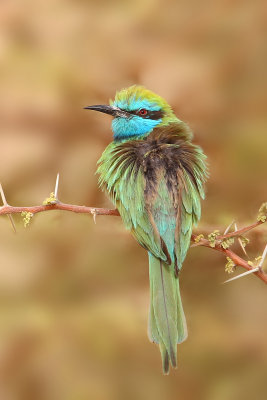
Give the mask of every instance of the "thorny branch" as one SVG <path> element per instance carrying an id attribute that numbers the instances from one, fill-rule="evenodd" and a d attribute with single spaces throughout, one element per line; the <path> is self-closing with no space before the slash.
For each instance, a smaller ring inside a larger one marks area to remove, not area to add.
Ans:
<path id="1" fill-rule="evenodd" d="M 215 246 L 211 246 L 211 245 L 210 241 L 204 238 L 200 238 L 202 239 L 197 243 L 197 245 L 206 247 L 211 248 L 220 252 L 224 253 L 226 257 L 229 257 L 233 262 L 235 266 L 239 266 L 244 268 L 249 271 L 254 269 L 255 267 L 251 265 L 244 259 L 228 248 L 229 249 L 224 249 L 221 245 L 220 243 L 216 243 Z M 259 222 L 251 225 L 234 232 L 235 236 L 241 235 L 245 232 L 247 232 L 262 224 L 264 222 Z M 264 281 L 265 284 L 267 284 L 267 275 L 261 268 L 253 273 L 259 278 Z M 191 238 L 191 239 L 194 243 L 197 237 L 197 236 L 193 234 Z M 222 239 L 226 235 L 223 235 L 219 237 Z M 194 244 L 191 246 L 195 246 L 195 242 Z M 227 237 L 229 237 L 228 234 Z"/>
<path id="2" fill-rule="evenodd" d="M 235 238 L 238 238 L 243 251 L 246 255 L 245 248 L 245 242 L 249 240 L 243 236 L 244 234 L 261 225 L 267 220 L 267 203 L 264 203 L 260 208 L 257 222 L 243 228 L 237 229 L 232 232 L 228 232 L 232 224 L 227 229 L 224 234 L 221 235 L 217 230 L 208 235 L 206 239 L 203 234 L 198 235 L 192 234 L 191 239 L 191 247 L 202 246 L 211 248 L 224 254 L 229 262 L 231 267 L 239 266 L 254 274 L 266 284 L 267 284 L 267 274 L 263 271 L 262 266 L 266 252 L 266 248 L 262 256 L 257 259 L 262 261 L 255 266 L 251 261 L 245 260 L 229 248 L 233 243 Z M 117 209 L 113 209 L 99 208 L 75 205 L 67 204 L 60 202 L 57 197 L 59 176 L 57 176 L 55 190 L 41 205 L 26 207 L 14 207 L 9 205 L 6 200 L 1 184 L 0 185 L 0 193 L 3 201 L 3 205 L 0 209 L 0 215 L 8 215 L 14 228 L 14 224 L 11 215 L 19 212 L 24 218 L 24 226 L 27 226 L 34 214 L 54 210 L 63 210 L 77 213 L 90 214 L 94 217 L 94 222 L 97 215 L 116 216 L 120 216 L 120 215 Z"/>
<path id="3" fill-rule="evenodd" d="M 42 212 L 53 210 L 61 210 L 73 212 L 77 213 L 81 213 L 95 215 L 107 215 L 120 216 L 118 210 L 114 209 L 97 208 L 84 206 L 75 205 L 67 204 L 58 201 L 54 204 L 40 205 L 35 206 L 23 207 L 15 207 L 7 205 L 0 207 L 0 215 L 5 215 L 25 212 L 27 213 L 36 214 Z"/>

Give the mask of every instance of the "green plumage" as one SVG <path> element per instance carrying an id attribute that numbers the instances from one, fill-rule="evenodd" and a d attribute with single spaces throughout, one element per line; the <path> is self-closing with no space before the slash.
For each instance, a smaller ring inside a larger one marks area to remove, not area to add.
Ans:
<path id="1" fill-rule="evenodd" d="M 125 132 L 122 140 L 116 140 L 109 145 L 100 158 L 98 169 L 100 186 L 107 191 L 120 213 L 126 228 L 130 230 L 138 242 L 149 252 L 150 301 L 149 336 L 151 340 L 159 345 L 162 357 L 164 374 L 169 372 L 169 363 L 176 367 L 177 344 L 185 340 L 187 336 L 187 328 L 181 300 L 179 285 L 179 273 L 190 243 L 193 224 L 199 220 L 201 211 L 200 201 L 204 196 L 203 186 L 206 176 L 205 156 L 199 147 L 191 143 L 192 134 L 187 125 L 175 117 L 170 107 L 162 100 L 162 111 L 164 115 L 159 124 L 146 134 L 136 136 L 125 139 Z M 138 99 L 133 86 L 125 98 L 129 105 L 133 98 L 139 101 L 148 100 L 148 93 L 153 93 L 145 90 L 142 97 L 142 92 L 139 86 Z M 159 105 L 161 99 L 158 95 Z"/>

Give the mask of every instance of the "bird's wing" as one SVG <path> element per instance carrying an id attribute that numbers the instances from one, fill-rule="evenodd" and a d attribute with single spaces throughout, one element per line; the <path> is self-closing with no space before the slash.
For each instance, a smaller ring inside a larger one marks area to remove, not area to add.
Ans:
<path id="1" fill-rule="evenodd" d="M 119 211 L 125 225 L 133 234 L 139 243 L 143 247 L 159 258 L 166 262 L 168 261 L 167 252 L 164 253 L 164 244 L 157 230 L 153 221 L 150 217 L 145 200 L 145 180 L 143 172 L 137 165 L 136 160 L 131 151 L 131 147 L 117 146 L 111 143 L 105 150 L 99 160 L 97 172 L 100 175 L 99 182 L 100 187 L 108 192 L 113 202 Z"/>
<path id="2" fill-rule="evenodd" d="M 164 262 L 171 263 L 170 255 L 166 244 L 160 232 L 155 219 L 155 212 L 158 213 L 158 211 L 153 209 L 153 205 L 146 202 L 145 182 L 144 175 L 140 169 L 137 174 L 133 171 L 128 181 L 121 185 L 121 190 L 118 190 L 117 206 L 120 212 L 122 218 L 127 228 L 130 229 L 139 244 L 149 251 L 158 258 L 162 259 Z M 169 206 L 162 202 L 160 214 L 164 213 L 164 208 Z M 167 215 L 167 209 L 165 214 Z"/>

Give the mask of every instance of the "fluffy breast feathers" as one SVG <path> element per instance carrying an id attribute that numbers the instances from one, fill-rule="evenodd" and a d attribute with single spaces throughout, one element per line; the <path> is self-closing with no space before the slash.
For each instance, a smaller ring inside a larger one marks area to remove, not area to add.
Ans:
<path id="1" fill-rule="evenodd" d="M 190 243 L 193 224 L 199 220 L 201 211 L 200 199 L 204 197 L 204 182 L 207 176 L 205 160 L 206 158 L 200 147 L 191 143 L 192 134 L 186 124 L 180 121 L 161 128 L 156 128 L 145 138 L 137 140 L 131 140 L 121 143 L 112 143 L 106 148 L 99 161 L 98 173 L 100 174 L 99 183 L 102 188 L 106 189 L 121 215 L 126 227 L 130 229 L 139 243 L 156 257 L 170 264 L 174 263 L 176 274 L 181 267 Z"/>

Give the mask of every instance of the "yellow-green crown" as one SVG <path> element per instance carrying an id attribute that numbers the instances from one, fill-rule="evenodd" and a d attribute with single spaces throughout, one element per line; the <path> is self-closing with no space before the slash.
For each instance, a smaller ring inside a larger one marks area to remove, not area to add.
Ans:
<path id="1" fill-rule="evenodd" d="M 164 116 L 169 118 L 171 117 L 175 117 L 171 107 L 163 98 L 151 91 L 142 86 L 138 85 L 134 85 L 127 88 L 125 88 L 117 92 L 115 96 L 115 100 L 110 103 L 124 110 L 130 111 L 139 109 L 143 108 L 154 111 L 161 110 L 164 112 Z"/>

